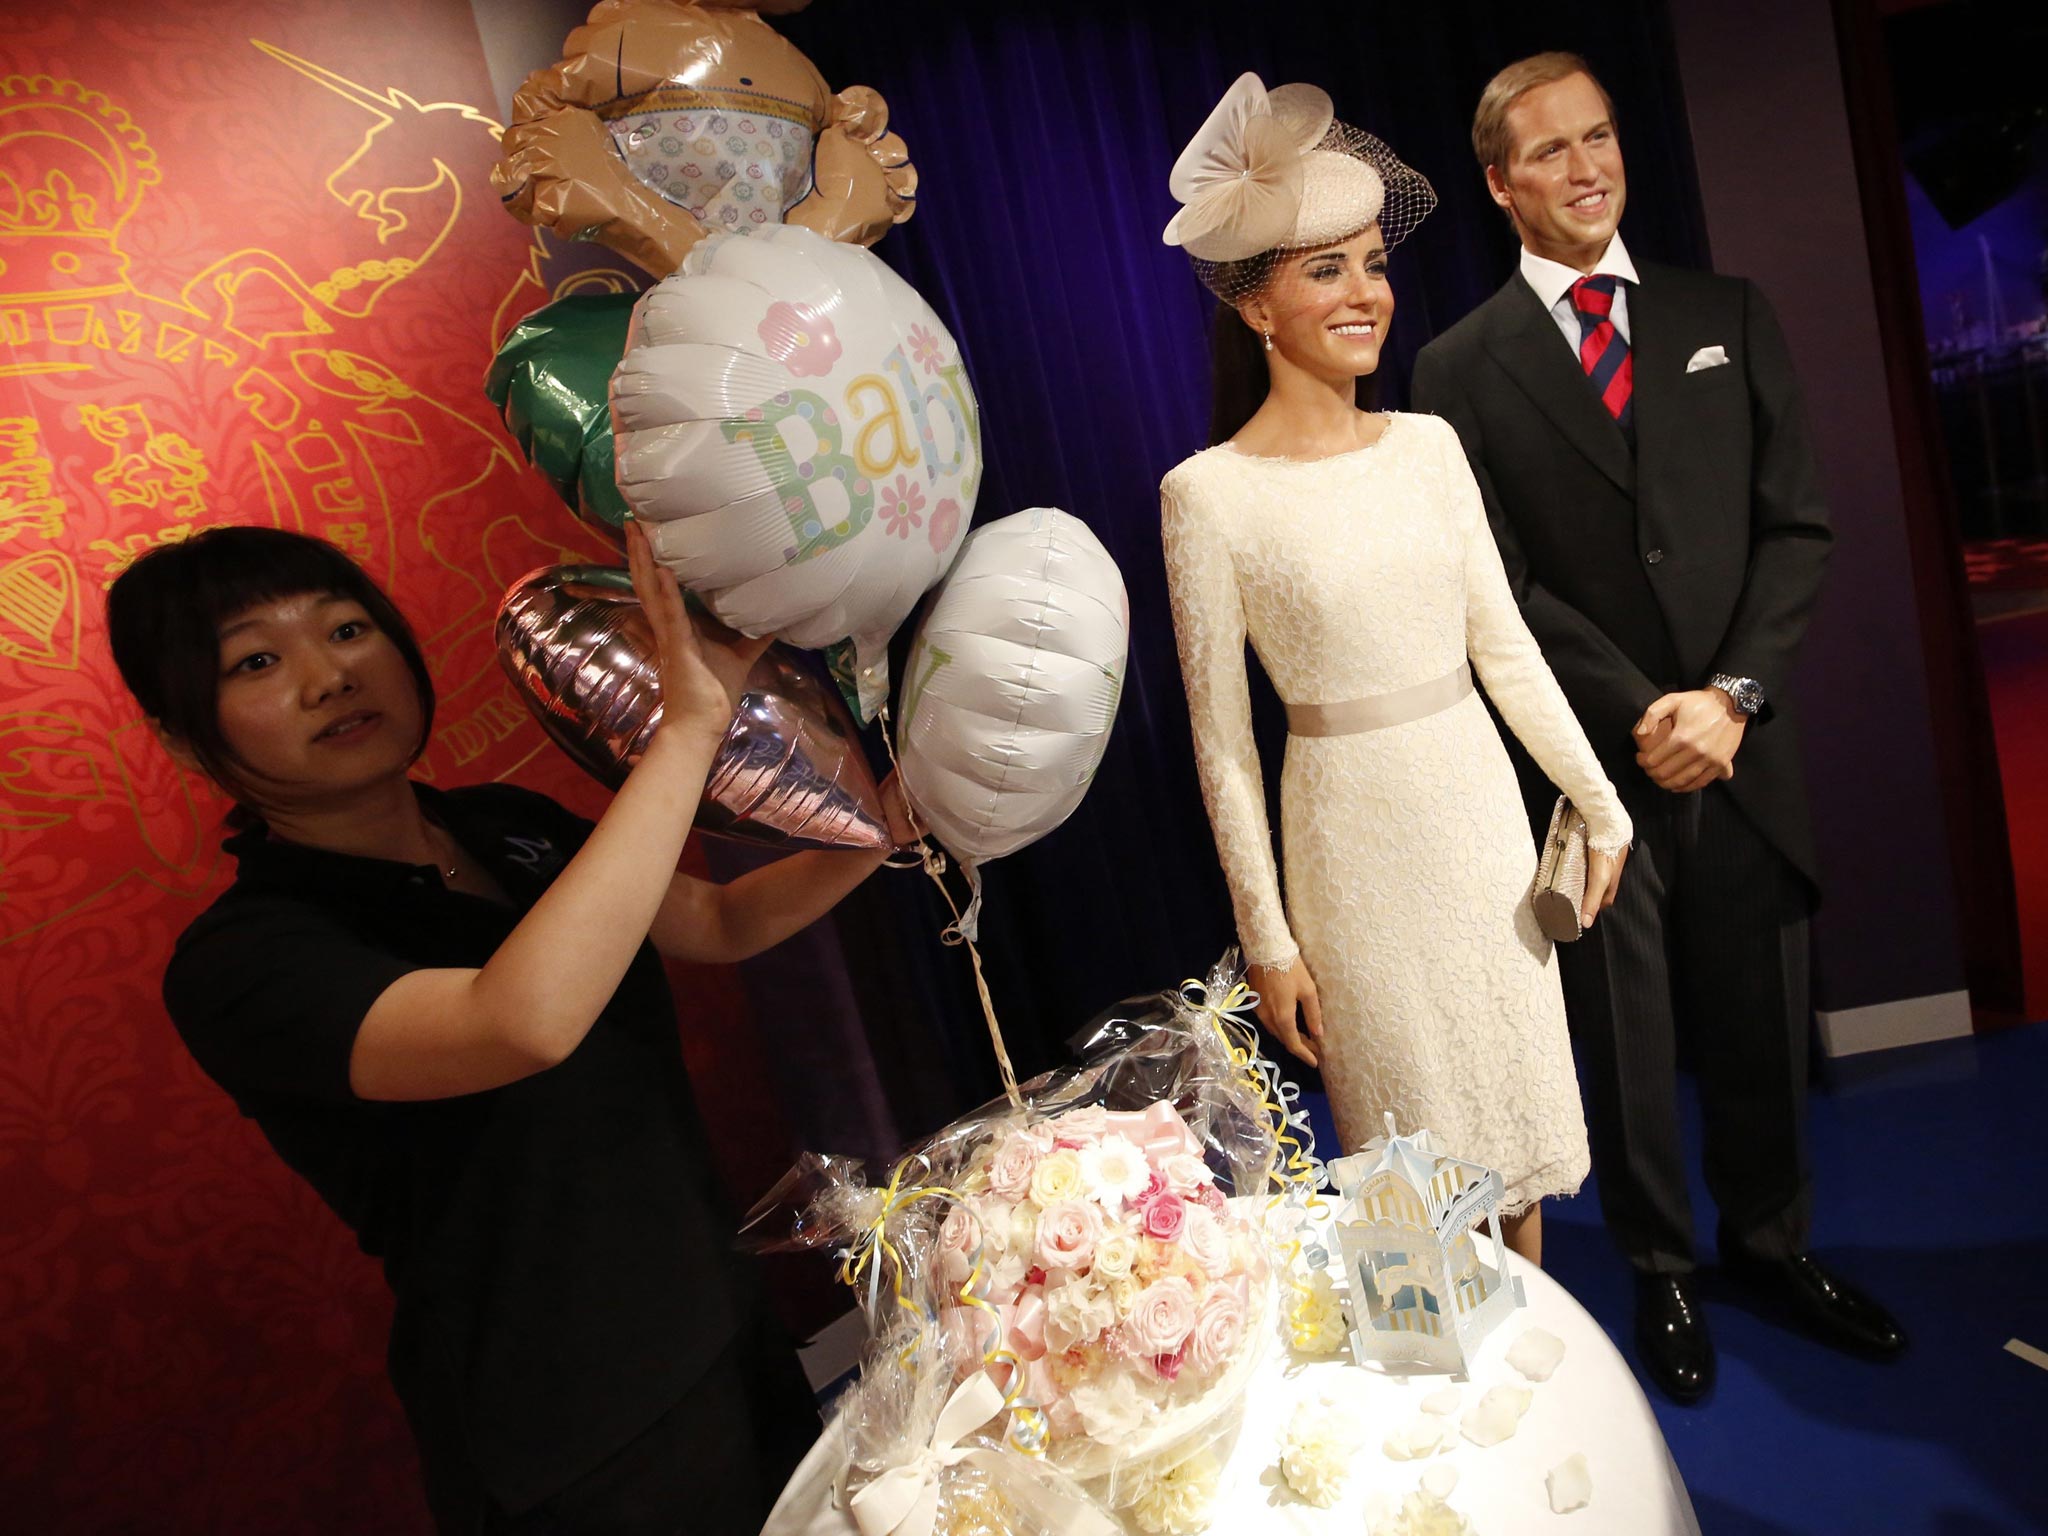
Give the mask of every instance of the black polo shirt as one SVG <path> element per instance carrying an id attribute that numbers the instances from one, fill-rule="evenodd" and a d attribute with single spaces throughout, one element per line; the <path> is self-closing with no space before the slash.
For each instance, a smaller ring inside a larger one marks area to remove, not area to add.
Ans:
<path id="1" fill-rule="evenodd" d="M 710 1360 L 735 1334 L 744 1304 L 729 1240 L 734 1226 L 711 1185 L 711 1163 L 686 1074 L 671 996 L 657 954 L 645 943 L 587 1037 L 563 1064 L 494 1090 L 431 1102 L 392 1104 L 357 1099 L 348 1082 L 355 1031 L 377 996 L 414 968 L 481 967 L 585 840 L 591 826 L 545 797 L 504 784 L 441 792 L 415 785 L 425 809 L 497 878 L 512 907 L 446 889 L 436 869 L 312 849 L 273 839 L 260 824 L 226 841 L 240 863 L 235 883 L 182 934 L 163 982 L 169 1013 L 197 1061 L 382 1262 L 397 1303 L 388 1361 L 431 1478 L 462 1462 L 513 1513 L 568 1485 L 683 1399 Z"/>

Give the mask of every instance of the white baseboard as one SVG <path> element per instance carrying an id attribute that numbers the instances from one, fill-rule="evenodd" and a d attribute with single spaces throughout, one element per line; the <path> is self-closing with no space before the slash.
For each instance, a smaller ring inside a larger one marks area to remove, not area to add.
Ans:
<path id="1" fill-rule="evenodd" d="M 1968 1035 L 1974 1030 L 1968 992 L 1957 991 L 1904 999 L 1847 1010 L 1817 1012 L 1816 1017 L 1824 1052 L 1832 1058 Z"/>

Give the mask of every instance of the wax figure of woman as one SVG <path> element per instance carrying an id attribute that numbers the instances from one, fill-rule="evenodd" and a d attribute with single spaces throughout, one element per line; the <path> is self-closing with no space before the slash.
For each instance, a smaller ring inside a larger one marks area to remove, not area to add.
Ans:
<path id="1" fill-rule="evenodd" d="M 1244 76 L 1175 165 L 1172 190 L 1184 206 L 1167 232 L 1225 305 L 1218 326 L 1243 326 L 1266 375 L 1262 402 L 1229 438 L 1179 464 L 1162 482 L 1163 547 L 1200 778 L 1264 1023 L 1294 1055 L 1320 1066 L 1346 1150 L 1382 1133 L 1387 1111 L 1404 1131 L 1430 1128 L 1448 1150 L 1498 1169 L 1507 1185 L 1507 1238 L 1528 1259 L 1540 1258 L 1539 1199 L 1576 1192 L 1588 1169 L 1587 1144 L 1556 970 L 1528 901 L 1536 861 L 1510 760 L 1471 679 L 1474 669 L 1507 724 L 1586 816 L 1593 851 L 1583 921 L 1613 901 L 1632 826 L 1518 612 L 1456 435 L 1435 417 L 1361 412 L 1356 381 L 1377 369 L 1393 308 L 1386 254 L 1435 203 L 1427 183 L 1375 138 L 1333 120 L 1326 94 L 1297 84 L 1268 93 Z M 1290 734 L 1281 786 L 1287 902 L 1280 897 L 1242 660 L 1247 636 L 1288 708 Z M 1223 368 L 1218 402 L 1241 389 Z"/>
<path id="2" fill-rule="evenodd" d="M 717 887 L 676 871 L 712 758 L 761 643 L 692 622 L 635 528 L 628 534 L 633 580 L 658 642 L 665 721 L 596 825 L 510 784 L 438 789 L 408 778 L 431 724 L 432 685 L 408 624 L 368 576 L 332 545 L 279 530 L 229 527 L 151 552 L 117 580 L 107 602 L 116 664 L 170 753 L 234 797 L 236 881 L 181 937 L 163 983 L 170 1014 L 196 1059 L 382 1263 L 397 1300 L 388 1364 L 417 1439 L 435 1521 L 443 1532 L 753 1532 L 819 1424 L 803 1375 L 738 1264 L 680 1052 L 676 1015 L 657 955 L 728 962 L 760 952 L 821 915 L 881 862 L 876 852 L 804 852 Z M 910 831 L 891 786 L 892 826 Z"/>

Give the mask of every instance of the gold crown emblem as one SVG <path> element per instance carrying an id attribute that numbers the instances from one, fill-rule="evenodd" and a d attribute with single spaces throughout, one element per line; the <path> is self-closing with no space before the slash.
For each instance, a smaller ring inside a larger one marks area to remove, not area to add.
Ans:
<path id="1" fill-rule="evenodd" d="M 146 190 L 162 179 L 156 157 L 141 129 L 103 93 L 88 89 L 76 80 L 14 75 L 0 78 L 0 237 L 73 236 L 108 242 L 134 212 Z"/>

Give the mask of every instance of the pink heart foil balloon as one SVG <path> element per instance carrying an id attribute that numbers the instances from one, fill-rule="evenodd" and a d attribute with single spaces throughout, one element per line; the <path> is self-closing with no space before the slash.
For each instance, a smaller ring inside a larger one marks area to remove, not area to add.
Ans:
<path id="1" fill-rule="evenodd" d="M 639 759 L 661 718 L 661 693 L 653 639 L 623 571 L 603 567 L 559 566 L 535 570 L 515 583 L 502 601 L 495 630 L 499 657 L 518 691 L 549 736 L 594 777 L 615 788 Z M 755 664 L 735 718 L 715 756 L 694 825 L 705 832 L 790 849 L 888 847 L 891 841 L 879 791 L 839 692 L 803 667 L 792 649 L 774 644 Z"/>

